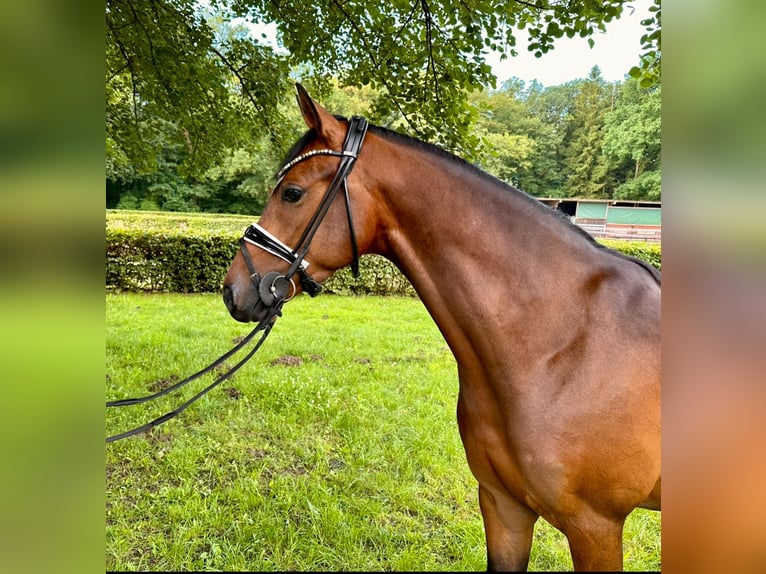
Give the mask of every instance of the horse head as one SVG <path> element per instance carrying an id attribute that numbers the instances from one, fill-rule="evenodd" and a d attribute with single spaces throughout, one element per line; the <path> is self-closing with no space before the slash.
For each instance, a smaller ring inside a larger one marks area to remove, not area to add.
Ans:
<path id="1" fill-rule="evenodd" d="M 363 166 L 354 167 L 365 139 L 367 124 L 363 118 L 338 119 L 312 100 L 304 88 L 297 84 L 299 106 L 309 130 L 293 147 L 277 175 L 277 180 L 259 222 L 248 227 L 240 243 L 240 249 L 232 262 L 224 280 L 223 293 L 224 302 L 233 317 L 241 322 L 259 321 L 300 292 L 306 291 L 313 296 L 319 292 L 322 283 L 338 269 L 350 264 L 356 273 L 358 255 L 372 242 L 375 226 L 369 216 L 373 208 Z"/>

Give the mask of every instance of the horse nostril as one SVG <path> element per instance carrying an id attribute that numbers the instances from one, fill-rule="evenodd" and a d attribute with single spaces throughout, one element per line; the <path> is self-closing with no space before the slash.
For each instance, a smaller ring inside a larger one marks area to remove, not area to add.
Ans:
<path id="1" fill-rule="evenodd" d="M 226 306 L 230 313 L 232 312 L 235 306 L 234 301 L 234 296 L 233 291 L 230 286 L 226 285 L 223 289 L 223 296 L 224 302 Z"/>

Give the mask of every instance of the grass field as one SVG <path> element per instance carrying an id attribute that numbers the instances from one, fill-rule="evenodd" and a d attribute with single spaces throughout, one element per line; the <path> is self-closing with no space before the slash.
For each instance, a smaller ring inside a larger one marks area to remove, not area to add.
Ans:
<path id="1" fill-rule="evenodd" d="M 455 409 L 458 387 L 454 359 L 418 298 L 347 298 L 324 295 L 314 299 L 303 296 L 288 304 L 263 348 L 234 378 L 152 433 L 109 444 L 106 448 L 106 570 L 150 571 L 367 570 L 457 571 L 486 569 L 484 538 L 475 482 L 468 469 L 457 428 Z M 250 330 L 229 317 L 219 295 L 158 295 L 110 294 L 106 304 L 106 366 L 108 398 L 143 395 L 192 373 L 233 347 L 233 341 Z M 638 510 L 630 516 L 625 535 L 626 570 L 660 569 L 660 514 Z M 571 570 L 567 543 L 560 533 L 541 520 L 537 523 L 530 570 Z M 154 403 L 107 411 L 106 434 L 113 434 L 155 418 L 183 402 L 173 394 Z M 195 392 L 212 379 L 192 383 Z M 194 391 L 183 389 L 180 394 L 187 399 Z"/>

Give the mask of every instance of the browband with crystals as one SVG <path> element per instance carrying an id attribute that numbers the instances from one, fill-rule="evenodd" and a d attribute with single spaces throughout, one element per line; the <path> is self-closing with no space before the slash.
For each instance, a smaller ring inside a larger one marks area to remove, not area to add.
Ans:
<path id="1" fill-rule="evenodd" d="M 308 158 L 318 155 L 328 155 L 342 157 L 351 157 L 356 158 L 357 154 L 353 152 L 344 150 L 345 151 L 339 151 L 328 149 L 321 149 L 317 150 L 313 150 L 300 155 L 295 158 L 283 166 L 277 174 L 277 185 L 279 184 L 289 170 L 295 165 Z"/>

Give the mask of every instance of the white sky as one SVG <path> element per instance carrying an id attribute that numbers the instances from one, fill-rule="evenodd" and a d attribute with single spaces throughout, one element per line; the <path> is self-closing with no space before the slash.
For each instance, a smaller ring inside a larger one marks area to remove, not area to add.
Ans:
<path id="1" fill-rule="evenodd" d="M 625 6 L 621 18 L 606 24 L 606 33 L 598 32 L 594 35 L 595 44 L 592 50 L 589 46 L 586 38 L 561 38 L 556 41 L 554 49 L 538 58 L 526 50 L 526 31 L 521 31 L 517 41 L 518 56 L 501 62 L 499 54 L 492 53 L 487 58 L 487 62 L 492 66 L 497 78 L 498 87 L 506 80 L 515 76 L 527 82 L 536 79 L 546 86 L 558 85 L 574 79 L 586 78 L 594 64 L 600 66 L 602 77 L 607 81 L 622 81 L 630 68 L 638 64 L 641 51 L 640 37 L 644 33 L 640 21 L 649 17 L 650 0 L 637 0 L 630 5 Z M 635 11 L 631 14 L 630 6 L 635 6 Z"/>
<path id="2" fill-rule="evenodd" d="M 651 0 L 636 0 L 624 8 L 621 18 L 606 24 L 606 33 L 598 32 L 594 35 L 594 48 L 590 49 L 586 38 L 561 38 L 556 41 L 553 50 L 538 58 L 526 50 L 526 31 L 520 31 L 517 40 L 518 56 L 501 62 L 499 54 L 492 53 L 487 56 L 487 62 L 492 66 L 497 78 L 497 87 L 514 75 L 528 83 L 536 79 L 546 86 L 558 85 L 574 79 L 587 77 L 591 68 L 596 64 L 600 67 L 602 76 L 607 82 L 622 81 L 630 68 L 638 64 L 641 51 L 640 40 L 643 30 L 640 21 L 648 17 Z M 276 47 L 276 25 L 255 25 L 246 23 L 254 37 Z M 260 39 L 263 32 L 268 39 Z"/>

